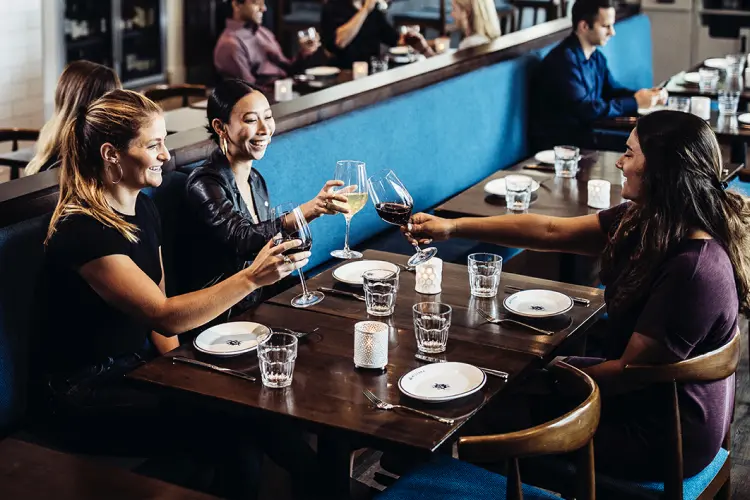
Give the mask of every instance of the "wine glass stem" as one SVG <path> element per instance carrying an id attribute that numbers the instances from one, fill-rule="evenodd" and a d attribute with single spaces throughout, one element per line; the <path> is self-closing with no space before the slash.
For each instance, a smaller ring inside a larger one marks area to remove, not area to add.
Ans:
<path id="1" fill-rule="evenodd" d="M 411 243 L 412 245 L 415 249 L 418 254 L 422 254 L 422 250 L 418 243 L 415 241 Z M 407 232 L 408 233 L 405 233 L 407 237 L 412 237 L 411 233 Z"/>
<path id="2" fill-rule="evenodd" d="M 345 216 L 346 225 L 345 238 L 344 253 L 348 255 L 350 253 L 349 242 L 349 235 L 351 218 Z"/>
<path id="3" fill-rule="evenodd" d="M 306 284 L 306 282 L 301 268 L 297 269 L 301 282 L 301 284 L 303 292 L 303 297 L 307 297 L 309 294 Z"/>

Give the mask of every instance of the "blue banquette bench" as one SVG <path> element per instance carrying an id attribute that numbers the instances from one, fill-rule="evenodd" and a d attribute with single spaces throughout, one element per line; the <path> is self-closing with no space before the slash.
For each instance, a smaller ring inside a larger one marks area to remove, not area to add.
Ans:
<path id="1" fill-rule="evenodd" d="M 275 138 L 266 157 L 255 165 L 266 178 L 273 202 L 301 202 L 312 198 L 333 174 L 336 159 L 358 159 L 366 162 L 369 174 L 381 169 L 392 169 L 400 176 L 415 200 L 415 210 L 428 210 L 499 169 L 505 168 L 530 155 L 526 143 L 528 90 L 527 83 L 536 63 L 551 47 L 526 54 L 449 79 L 310 126 L 291 131 Z M 30 321 L 35 309 L 34 290 L 42 265 L 43 242 L 49 214 L 0 228 L 0 434 L 11 431 L 22 419 L 25 409 Z M 641 87 L 652 85 L 650 57 L 650 24 L 644 15 L 636 15 L 617 24 L 618 34 L 605 49 L 613 74 L 626 85 Z M 164 251 L 166 273 L 169 278 L 174 249 L 169 246 L 169 228 L 175 227 L 182 210 L 184 183 L 191 165 L 166 174 L 162 187 L 149 192 L 161 210 L 166 239 Z M 369 205 L 352 220 L 351 245 L 367 241 L 368 246 L 409 254 L 412 249 L 395 230 L 379 237 L 387 227 Z M 314 244 L 310 270 L 329 264 L 329 252 L 343 245 L 344 221 L 339 217 L 327 217 L 313 222 Z M 466 247 L 441 249 L 441 256 L 447 260 L 458 260 L 473 243 L 467 243 Z M 518 251 L 513 249 L 501 249 L 507 258 Z"/>

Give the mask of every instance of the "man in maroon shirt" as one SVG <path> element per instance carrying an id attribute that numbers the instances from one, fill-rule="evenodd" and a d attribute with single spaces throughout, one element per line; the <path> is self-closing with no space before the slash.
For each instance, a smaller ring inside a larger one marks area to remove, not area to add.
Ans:
<path id="1" fill-rule="evenodd" d="M 318 39 L 310 40 L 301 46 L 300 52 L 293 61 L 286 57 L 273 33 L 261 25 L 266 8 L 265 0 L 232 0 L 232 18 L 227 19 L 226 27 L 218 39 L 214 52 L 214 67 L 223 78 L 239 78 L 268 91 L 276 80 L 301 71 L 306 68 L 320 63 L 325 58 Z"/>

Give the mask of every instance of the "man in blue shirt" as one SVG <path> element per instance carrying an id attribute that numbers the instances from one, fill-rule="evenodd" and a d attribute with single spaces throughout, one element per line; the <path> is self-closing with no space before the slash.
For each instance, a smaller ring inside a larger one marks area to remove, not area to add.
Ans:
<path id="1" fill-rule="evenodd" d="M 545 57 L 536 75 L 534 89 L 530 96 L 531 104 L 530 127 L 532 146 L 535 150 L 548 149 L 556 145 L 572 145 L 580 147 L 603 149 L 604 144 L 598 144 L 593 132 L 593 122 L 601 118 L 635 115 L 638 108 L 649 108 L 660 100 L 660 89 L 643 89 L 636 91 L 624 88 L 615 81 L 607 66 L 606 58 L 597 48 L 605 45 L 610 38 L 614 36 L 615 11 L 612 0 L 577 0 L 572 9 L 573 32 Z"/>

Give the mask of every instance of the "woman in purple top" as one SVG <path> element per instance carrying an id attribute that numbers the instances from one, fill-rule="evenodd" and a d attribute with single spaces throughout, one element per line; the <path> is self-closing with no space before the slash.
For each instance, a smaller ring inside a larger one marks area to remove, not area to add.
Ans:
<path id="1" fill-rule="evenodd" d="M 625 365 L 673 363 L 717 349 L 727 343 L 738 329 L 738 312 L 750 312 L 750 202 L 741 196 L 727 190 L 721 179 L 722 161 L 716 137 L 704 121 L 690 114 L 664 110 L 642 117 L 627 141 L 627 151 L 616 164 L 626 177 L 621 195 L 630 202 L 599 213 L 570 219 L 529 214 L 447 220 L 425 214 L 415 215 L 408 229 L 420 240 L 456 237 L 484 240 L 508 246 L 602 256 L 602 282 L 607 286 L 605 294 L 611 332 L 605 338 L 605 359 L 571 359 L 598 382 L 603 395 L 602 417 L 595 439 L 597 471 L 634 480 L 663 480 L 668 448 L 666 406 L 653 387 L 632 387 L 622 379 Z M 734 393 L 734 376 L 724 381 L 679 386 L 683 439 L 684 475 L 694 476 L 712 461 L 730 424 Z"/>

